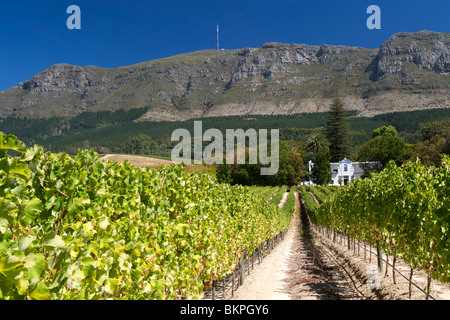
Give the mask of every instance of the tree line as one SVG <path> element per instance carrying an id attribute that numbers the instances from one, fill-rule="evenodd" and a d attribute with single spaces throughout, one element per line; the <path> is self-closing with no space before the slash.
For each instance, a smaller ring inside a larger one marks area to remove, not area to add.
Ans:
<path id="1" fill-rule="evenodd" d="M 435 109 L 423 111 L 401 112 L 378 115 L 370 118 L 357 116 L 356 111 L 346 111 L 342 100 L 335 99 L 329 112 L 293 115 L 265 116 L 261 115 L 202 118 L 204 130 L 215 127 L 224 133 L 226 129 L 279 129 L 280 137 L 280 166 L 278 175 L 262 177 L 258 174 L 261 164 L 251 165 L 247 164 L 215 167 L 219 178 L 235 184 L 254 185 L 294 185 L 309 178 L 307 164 L 310 159 L 314 164 L 311 179 L 318 184 L 326 184 L 330 181 L 329 162 L 339 162 L 345 157 L 354 161 L 376 161 L 379 165 L 373 168 L 368 168 L 367 173 L 381 170 L 391 159 L 399 164 L 419 157 L 426 165 L 439 164 L 441 154 L 449 152 L 449 129 L 450 109 Z M 135 121 L 148 110 L 148 108 L 115 111 L 85 112 L 71 118 L 30 119 L 9 117 L 0 120 L 0 131 L 17 136 L 28 145 L 39 144 L 54 152 L 65 152 L 75 154 L 81 149 L 93 149 L 99 153 L 116 153 L 170 157 L 171 151 L 177 142 L 170 141 L 170 134 L 177 128 L 191 128 L 194 120 L 166 122 Z"/>
<path id="2" fill-rule="evenodd" d="M 306 147 L 314 153 L 313 160 L 314 165 L 311 174 L 311 179 L 315 184 L 322 185 L 328 184 L 331 179 L 330 162 L 337 162 L 345 158 L 353 157 L 353 161 L 372 162 L 363 166 L 366 176 L 370 176 L 374 172 L 380 172 L 392 161 L 399 165 L 405 162 L 419 160 L 425 165 L 439 167 L 444 154 L 450 154 L 450 119 L 437 120 L 427 123 L 416 133 L 419 137 L 419 141 L 415 143 L 407 143 L 404 138 L 400 136 L 394 125 L 385 125 L 373 130 L 371 137 L 359 147 L 358 151 L 352 154 L 349 139 L 349 129 L 348 116 L 341 99 L 337 98 L 333 102 L 329 114 L 328 126 L 319 134 L 314 136 Z M 432 115 L 436 115 L 440 110 L 433 110 Z M 404 113 L 406 119 L 411 119 L 408 113 Z M 379 118 L 388 117 L 388 115 L 380 115 Z M 409 124 L 409 128 L 414 127 Z"/>

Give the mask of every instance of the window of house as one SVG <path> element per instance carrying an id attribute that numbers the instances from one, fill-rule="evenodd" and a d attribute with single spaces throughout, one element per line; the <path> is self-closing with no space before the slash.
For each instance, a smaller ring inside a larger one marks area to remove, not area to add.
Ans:
<path id="1" fill-rule="evenodd" d="M 347 164 L 344 164 L 344 171 L 348 171 L 348 169 Z"/>

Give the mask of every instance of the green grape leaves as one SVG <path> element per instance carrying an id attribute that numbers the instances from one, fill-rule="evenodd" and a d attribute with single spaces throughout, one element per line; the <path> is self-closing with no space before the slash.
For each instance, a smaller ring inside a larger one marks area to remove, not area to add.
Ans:
<path id="1" fill-rule="evenodd" d="M 312 213 L 312 219 L 314 223 L 345 232 L 356 238 L 374 243 L 378 241 L 385 251 L 402 258 L 411 265 L 427 271 L 436 279 L 445 282 L 450 282 L 449 235 L 449 223 L 450 219 L 448 175 L 450 169 L 448 156 L 444 156 L 441 167 L 429 167 L 422 165 L 419 161 L 406 163 L 399 167 L 392 162 L 381 172 L 373 175 L 370 179 L 360 179 L 343 188 L 333 197 L 326 201 Z"/>
<path id="2" fill-rule="evenodd" d="M 16 138 L 0 133 L 0 179 L 3 183 L 0 188 L 0 299 L 200 299 L 203 291 L 215 281 L 233 272 L 240 258 L 252 252 L 264 241 L 287 229 L 294 210 L 282 210 L 259 195 L 250 195 L 249 188 L 216 183 L 214 176 L 188 172 L 181 166 L 168 166 L 161 169 L 137 168 L 128 163 L 101 162 L 93 151 L 83 150 L 73 157 L 46 152 L 39 145 L 27 149 Z M 9 156 L 6 150 L 14 150 L 22 153 L 21 159 Z"/>

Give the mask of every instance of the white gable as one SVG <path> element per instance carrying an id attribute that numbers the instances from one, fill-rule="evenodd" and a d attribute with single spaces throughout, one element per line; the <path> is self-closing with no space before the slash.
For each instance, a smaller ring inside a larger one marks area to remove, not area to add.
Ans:
<path id="1" fill-rule="evenodd" d="M 348 164 L 352 164 L 352 161 L 349 160 L 345 158 L 343 160 L 339 161 L 339 164 L 345 164 L 343 163 Z"/>

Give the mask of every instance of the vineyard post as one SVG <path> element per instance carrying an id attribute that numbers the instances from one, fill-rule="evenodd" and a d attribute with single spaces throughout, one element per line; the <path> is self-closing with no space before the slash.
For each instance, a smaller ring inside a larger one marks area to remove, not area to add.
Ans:
<path id="1" fill-rule="evenodd" d="M 257 259 L 259 265 L 260 257 L 260 244 L 255 250 L 256 255 L 256 259 Z"/>
<path id="2" fill-rule="evenodd" d="M 241 287 L 244 283 L 244 269 L 243 262 L 244 262 L 241 257 L 240 268 L 240 275 L 239 284 Z"/>
<path id="3" fill-rule="evenodd" d="M 348 247 L 347 245 L 349 251 L 350 249 L 351 251 L 350 237 L 349 233 L 348 235 L 347 233 L 347 241 Z"/>
<path id="4" fill-rule="evenodd" d="M 393 261 L 393 267 L 392 265 L 393 273 L 393 283 L 396 284 L 395 271 L 396 256 L 394 254 Z"/>
<path id="5" fill-rule="evenodd" d="M 428 300 L 430 295 L 430 291 L 431 277 L 430 273 L 427 273 L 427 281 L 426 296 L 426 300 Z"/>
<path id="6" fill-rule="evenodd" d="M 366 246 L 366 241 L 364 241 L 364 261 L 366 261 L 366 251 L 367 253 Z"/>
<path id="7" fill-rule="evenodd" d="M 413 268 L 414 267 L 410 266 L 411 270 L 410 271 L 409 286 L 409 298 L 411 298 L 411 290 L 412 280 L 413 272 Z"/>
<path id="8" fill-rule="evenodd" d="M 251 268 L 253 271 L 254 267 L 254 263 L 255 255 L 255 251 L 254 251 L 251 256 Z"/>
<path id="9" fill-rule="evenodd" d="M 388 274 L 388 265 L 389 257 L 387 253 L 386 254 L 386 263 L 385 278 Z"/>
<path id="10" fill-rule="evenodd" d="M 234 281 L 236 272 L 233 272 L 232 277 L 232 287 L 231 285 L 232 289 L 232 297 L 234 297 Z"/>
<path id="11" fill-rule="evenodd" d="M 249 273 L 249 266 L 248 257 L 246 257 L 246 259 L 245 257 L 243 261 L 244 267 L 244 273 L 246 273 L 246 271 L 248 275 Z"/>
<path id="12" fill-rule="evenodd" d="M 380 272 L 380 274 L 383 270 L 382 258 L 381 251 L 380 247 L 379 240 L 376 240 L 376 244 L 377 258 L 377 262 Z"/>

